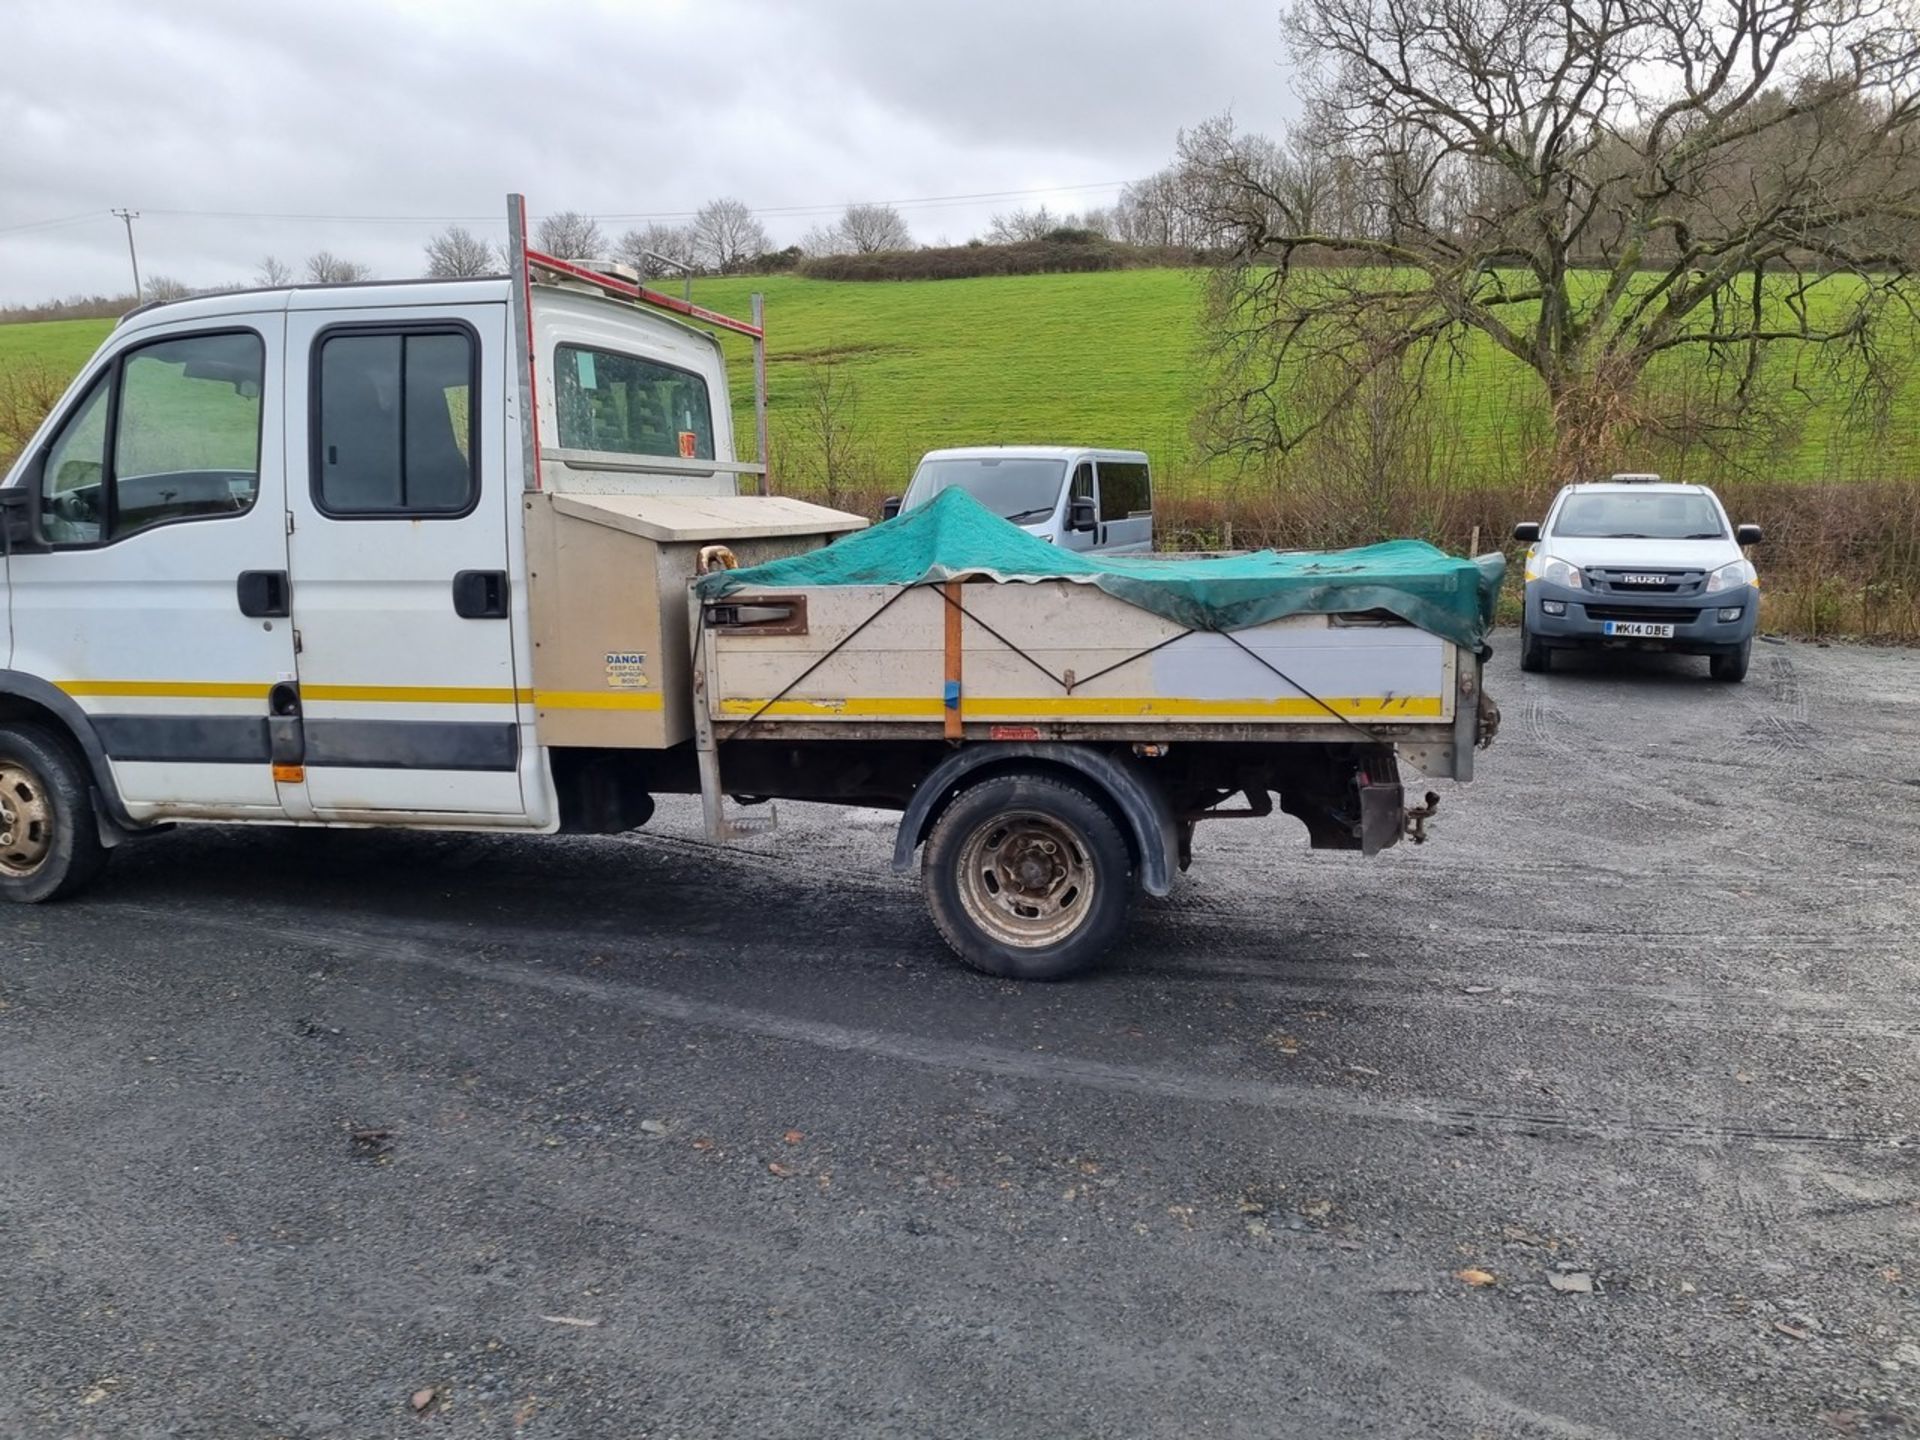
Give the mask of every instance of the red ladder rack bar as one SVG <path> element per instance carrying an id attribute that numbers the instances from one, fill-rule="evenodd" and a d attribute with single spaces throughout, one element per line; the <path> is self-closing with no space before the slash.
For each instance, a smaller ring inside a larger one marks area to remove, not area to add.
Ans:
<path id="1" fill-rule="evenodd" d="M 612 276 L 606 275 L 541 252 L 528 250 L 525 256 L 529 264 L 598 286 L 614 294 L 684 315 L 757 340 L 765 338 L 761 327 Z"/>

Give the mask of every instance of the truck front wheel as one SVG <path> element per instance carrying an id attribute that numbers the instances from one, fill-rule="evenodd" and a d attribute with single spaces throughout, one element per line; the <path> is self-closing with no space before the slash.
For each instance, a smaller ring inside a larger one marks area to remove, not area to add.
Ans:
<path id="1" fill-rule="evenodd" d="M 1025 980 L 1064 980 L 1093 966 L 1116 941 L 1125 927 L 1133 882 L 1131 854 L 1121 830 L 1106 808 L 1082 787 L 1049 774 L 1026 772 L 993 776 L 963 790 L 939 817 L 928 839 L 923 859 L 923 885 L 929 909 L 944 938 L 966 964 L 987 974 Z"/>
<path id="2" fill-rule="evenodd" d="M 0 899 L 29 903 L 55 899 L 77 892 L 97 875 L 110 853 L 102 846 L 86 773 L 66 742 L 39 724 L 0 725 Z"/>

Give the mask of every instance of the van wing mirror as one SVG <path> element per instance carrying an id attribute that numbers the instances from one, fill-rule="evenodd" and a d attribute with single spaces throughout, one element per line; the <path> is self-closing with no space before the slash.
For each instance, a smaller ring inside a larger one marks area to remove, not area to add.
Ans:
<path id="1" fill-rule="evenodd" d="M 901 511 L 902 497 L 898 496 L 891 496 L 883 499 L 881 506 L 881 516 L 883 520 L 890 520 L 897 517 Z"/>
<path id="2" fill-rule="evenodd" d="M 1066 529 L 1073 532 L 1091 532 L 1097 528 L 1097 512 L 1094 500 L 1086 496 L 1079 496 L 1071 499 L 1068 507 Z"/>
<path id="3" fill-rule="evenodd" d="M 1513 529 L 1513 539 L 1517 542 L 1532 544 L 1537 542 L 1540 537 L 1540 524 L 1536 522 L 1522 522 L 1515 525 Z"/>
<path id="4" fill-rule="evenodd" d="M 40 498 L 38 485 L 22 485 L 0 488 L 0 535 L 8 552 L 37 552 L 49 548 L 40 533 Z"/>
<path id="5" fill-rule="evenodd" d="M 1764 533 L 1761 526 L 1754 524 L 1741 524 L 1736 527 L 1736 539 L 1738 544 L 1742 546 L 1756 545 L 1763 543 Z"/>

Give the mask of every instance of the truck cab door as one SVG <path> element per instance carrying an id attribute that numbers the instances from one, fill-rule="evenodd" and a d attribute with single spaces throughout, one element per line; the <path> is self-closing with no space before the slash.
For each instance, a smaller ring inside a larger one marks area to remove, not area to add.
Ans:
<path id="1" fill-rule="evenodd" d="M 120 800 L 134 819 L 289 819 L 271 764 L 268 700 L 275 686 L 294 680 L 294 638 L 288 615 L 282 426 L 283 315 L 271 312 L 138 326 L 84 373 L 22 478 L 40 491 L 42 551 L 13 554 L 9 568 L 14 673 L 55 686 L 86 712 L 110 763 Z"/>
<path id="2" fill-rule="evenodd" d="M 345 821 L 408 818 L 510 825 L 528 821 L 527 793 L 545 791 L 515 632 L 524 633 L 524 598 L 511 580 L 521 557 L 518 493 L 508 493 L 504 306 L 473 305 L 290 310 L 287 341 L 290 405 L 287 430 L 289 553 L 298 655 L 298 718 L 306 796 L 318 818 Z"/>

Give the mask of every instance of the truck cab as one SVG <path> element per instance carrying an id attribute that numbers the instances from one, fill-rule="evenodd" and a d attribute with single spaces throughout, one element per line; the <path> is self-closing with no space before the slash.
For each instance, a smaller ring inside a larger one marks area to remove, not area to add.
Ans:
<path id="1" fill-rule="evenodd" d="M 961 488 L 994 513 L 1043 539 L 1069 550 L 1116 554 L 1147 553 L 1153 550 L 1152 476 L 1148 457 L 1143 451 L 1044 446 L 984 446 L 932 450 L 923 456 L 903 497 L 888 502 L 887 517 L 924 506 L 947 488 Z"/>

